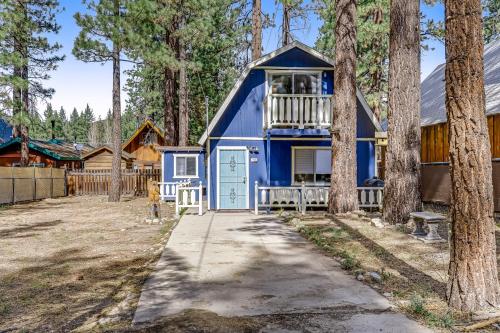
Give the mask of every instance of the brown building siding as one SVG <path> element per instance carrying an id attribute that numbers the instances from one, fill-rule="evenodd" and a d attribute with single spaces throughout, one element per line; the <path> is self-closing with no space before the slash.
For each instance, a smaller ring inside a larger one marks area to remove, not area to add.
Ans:
<path id="1" fill-rule="evenodd" d="M 97 154 L 85 159 L 85 169 L 100 170 L 108 169 L 112 169 L 112 164 L 113 154 L 107 150 L 103 150 Z M 121 166 L 122 169 L 130 169 L 133 164 L 122 157 Z"/>
<path id="2" fill-rule="evenodd" d="M 78 168 L 82 168 L 82 162 L 77 160 L 56 160 L 46 155 L 34 150 L 29 150 L 29 164 L 35 164 L 44 163 L 44 167 L 64 168 L 71 169 Z M 15 149 L 6 149 L 4 152 L 0 153 L 0 167 L 9 167 L 16 163 L 19 163 L 21 159 L 21 153 Z"/>
<path id="3" fill-rule="evenodd" d="M 445 162 L 449 161 L 448 128 L 447 123 L 441 123 L 435 125 L 422 127 L 422 139 L 421 155 L 422 163 Z M 500 114 L 488 116 L 488 124 L 492 158 L 500 158 Z"/>
<path id="4" fill-rule="evenodd" d="M 446 204 L 450 204 L 451 192 L 451 180 L 449 172 L 449 166 L 448 162 L 443 164 L 422 164 L 422 200 L 425 202 L 434 202 Z M 495 211 L 500 213 L 500 161 L 493 161 L 492 168 L 494 195 Z"/>

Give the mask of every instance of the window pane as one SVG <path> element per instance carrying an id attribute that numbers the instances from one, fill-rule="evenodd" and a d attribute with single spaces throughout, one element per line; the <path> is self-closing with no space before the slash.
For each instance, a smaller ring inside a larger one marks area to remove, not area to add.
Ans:
<path id="1" fill-rule="evenodd" d="M 194 157 L 187 157 L 186 160 L 186 165 L 187 175 L 194 176 L 196 175 L 196 169 L 197 171 L 196 162 L 196 158 Z"/>
<path id="2" fill-rule="evenodd" d="M 295 174 L 294 177 L 294 182 L 299 183 L 304 182 L 310 184 L 314 183 L 314 175 L 312 174 Z"/>
<path id="3" fill-rule="evenodd" d="M 292 92 L 292 74 L 273 74 L 272 76 L 271 87 L 271 92 L 274 94 L 291 94 Z"/>
<path id="4" fill-rule="evenodd" d="M 184 157 L 176 157 L 176 176 L 182 176 L 186 175 L 186 158 Z"/>
<path id="5" fill-rule="evenodd" d="M 295 94 L 319 94 L 318 79 L 318 74 L 316 73 L 314 74 L 294 74 L 294 84 Z"/>
<path id="6" fill-rule="evenodd" d="M 316 183 L 319 185 L 327 185 L 330 183 L 331 179 L 331 174 L 316 174 Z"/>
<path id="7" fill-rule="evenodd" d="M 296 149 L 295 152 L 295 174 L 313 174 L 314 172 L 314 150 L 302 149 Z"/>
<path id="8" fill-rule="evenodd" d="M 315 170 L 316 174 L 330 174 L 331 172 L 331 150 L 329 149 L 318 149 L 317 151 L 316 149 L 315 164 Z"/>

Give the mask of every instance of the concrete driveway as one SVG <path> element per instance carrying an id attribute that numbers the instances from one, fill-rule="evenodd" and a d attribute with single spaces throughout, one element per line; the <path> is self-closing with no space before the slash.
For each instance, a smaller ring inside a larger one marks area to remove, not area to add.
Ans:
<path id="1" fill-rule="evenodd" d="M 207 310 L 226 317 L 272 314 L 343 312 L 343 316 L 334 316 L 325 327 L 325 331 L 335 329 L 356 332 L 429 332 L 425 328 L 401 314 L 391 311 L 389 301 L 375 291 L 344 272 L 336 261 L 320 253 L 316 248 L 276 217 L 263 215 L 257 216 L 245 212 L 235 213 L 208 213 L 203 216 L 188 215 L 183 217 L 174 231 L 153 274 L 144 285 L 134 319 L 134 324 L 151 323 L 163 317 L 173 315 L 188 309 Z"/>

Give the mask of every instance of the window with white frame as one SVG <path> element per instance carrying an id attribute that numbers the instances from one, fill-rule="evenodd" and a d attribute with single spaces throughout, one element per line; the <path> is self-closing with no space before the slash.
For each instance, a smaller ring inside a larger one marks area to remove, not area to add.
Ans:
<path id="1" fill-rule="evenodd" d="M 327 185 L 330 183 L 331 175 L 331 150 L 329 147 L 321 148 L 311 148 L 293 147 L 292 152 L 293 183 L 297 185 L 303 182 L 307 184 L 322 185 Z"/>
<path id="2" fill-rule="evenodd" d="M 198 178 L 198 155 L 188 154 L 180 155 L 175 153 L 174 158 L 174 178 Z"/>
<path id="3" fill-rule="evenodd" d="M 270 74 L 270 86 L 272 94 L 321 94 L 321 72 L 276 72 Z"/>

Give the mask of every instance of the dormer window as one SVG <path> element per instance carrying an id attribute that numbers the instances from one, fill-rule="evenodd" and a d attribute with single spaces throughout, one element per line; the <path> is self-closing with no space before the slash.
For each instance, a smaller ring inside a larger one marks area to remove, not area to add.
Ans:
<path id="1" fill-rule="evenodd" d="M 278 71 L 276 72 L 270 72 L 270 92 L 273 94 L 294 94 L 302 95 L 309 94 L 317 95 L 321 94 L 321 72 L 292 72 Z"/>

